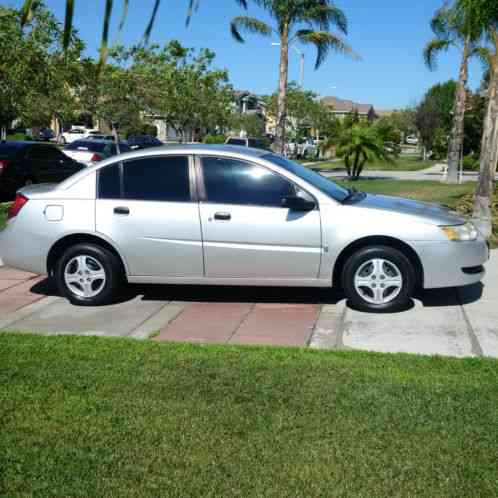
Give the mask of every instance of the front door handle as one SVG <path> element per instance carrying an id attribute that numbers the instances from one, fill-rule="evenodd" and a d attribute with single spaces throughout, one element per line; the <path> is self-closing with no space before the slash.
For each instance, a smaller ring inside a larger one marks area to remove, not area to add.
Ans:
<path id="1" fill-rule="evenodd" d="M 216 214 L 215 212 L 214 219 L 217 220 L 224 220 L 226 221 L 231 219 L 231 214 L 227 212 L 217 212 Z"/>
<path id="2" fill-rule="evenodd" d="M 115 207 L 114 210 L 114 214 L 123 215 L 129 215 L 130 211 L 128 207 Z"/>

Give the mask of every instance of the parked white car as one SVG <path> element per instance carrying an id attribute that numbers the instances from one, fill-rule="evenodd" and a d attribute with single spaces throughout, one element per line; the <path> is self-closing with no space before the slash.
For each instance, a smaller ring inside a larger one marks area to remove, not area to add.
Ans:
<path id="1" fill-rule="evenodd" d="M 87 128 L 82 126 L 75 126 L 67 131 L 62 133 L 62 141 L 65 145 L 81 139 L 87 138 L 90 134 L 94 133 L 98 133 L 98 130 L 94 129 Z"/>
<path id="2" fill-rule="evenodd" d="M 414 136 L 415 135 L 411 135 L 406 137 L 406 140 L 405 140 L 408 145 L 414 145 L 414 146 L 418 145 L 419 141 L 418 137 Z"/>
<path id="3" fill-rule="evenodd" d="M 307 158 L 315 158 L 318 152 L 318 148 L 315 144 L 313 140 L 309 139 L 307 140 L 300 140 L 296 142 L 291 142 L 287 144 L 288 149 L 288 153 L 290 157 Z"/>

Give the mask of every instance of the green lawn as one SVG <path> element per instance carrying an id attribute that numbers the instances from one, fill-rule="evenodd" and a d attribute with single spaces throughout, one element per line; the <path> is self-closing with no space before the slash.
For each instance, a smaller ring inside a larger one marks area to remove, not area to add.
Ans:
<path id="1" fill-rule="evenodd" d="M 3 204 L 0 203 L 0 230 L 4 228 L 7 220 L 7 215 L 10 204 L 5 203 Z"/>
<path id="2" fill-rule="evenodd" d="M 460 185 L 450 185 L 435 181 L 394 180 L 362 179 L 355 182 L 342 181 L 344 182 L 337 182 L 348 187 L 353 186 L 359 190 L 372 193 L 399 196 L 429 202 L 434 202 L 455 207 L 462 196 L 466 194 L 473 193 L 475 189 L 475 183 L 467 183 Z"/>
<path id="3" fill-rule="evenodd" d="M 385 161 L 377 161 L 369 163 L 365 166 L 364 170 L 387 170 L 410 171 L 417 171 L 425 169 L 435 165 L 438 161 L 423 161 L 419 155 L 401 155 L 390 163 Z M 341 160 L 339 161 L 331 161 L 318 164 L 320 165 L 312 166 L 322 169 L 345 169 L 345 163 Z"/>
<path id="4" fill-rule="evenodd" d="M 287 349 L 212 347 L 161 344 L 120 339 L 0 334 L 0 495 L 11 498 L 28 496 L 47 497 L 248 496 L 281 497 L 358 496 L 461 497 L 498 495 L 498 362 L 484 359 L 463 360 L 353 352 L 319 352 Z"/>

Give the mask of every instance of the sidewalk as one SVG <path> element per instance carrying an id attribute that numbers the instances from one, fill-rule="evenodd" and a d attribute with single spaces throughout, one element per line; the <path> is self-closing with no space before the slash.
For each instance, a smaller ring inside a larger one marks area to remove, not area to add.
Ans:
<path id="1" fill-rule="evenodd" d="M 29 333 L 115 336 L 145 339 L 151 337 L 157 341 L 181 341 L 201 343 L 276 345 L 322 348 L 347 348 L 386 352 L 400 352 L 456 356 L 498 356 L 498 251 L 492 251 L 484 284 L 458 290 L 446 289 L 425 292 L 415 300 L 412 309 L 394 314 L 366 314 L 348 308 L 344 299 L 325 289 L 302 289 L 182 286 L 131 286 L 118 304 L 100 307 L 75 307 L 57 295 L 50 281 L 32 274 L 0 267 L 0 330 Z"/>

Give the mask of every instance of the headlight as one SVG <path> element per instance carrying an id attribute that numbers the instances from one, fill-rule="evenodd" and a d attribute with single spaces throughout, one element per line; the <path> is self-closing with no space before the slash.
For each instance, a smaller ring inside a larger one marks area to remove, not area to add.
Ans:
<path id="1" fill-rule="evenodd" d="M 478 236 L 478 232 L 474 225 L 470 221 L 462 225 L 452 226 L 446 226 L 440 227 L 449 240 L 456 241 L 471 241 L 476 240 Z"/>

